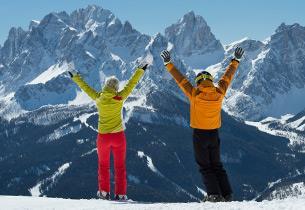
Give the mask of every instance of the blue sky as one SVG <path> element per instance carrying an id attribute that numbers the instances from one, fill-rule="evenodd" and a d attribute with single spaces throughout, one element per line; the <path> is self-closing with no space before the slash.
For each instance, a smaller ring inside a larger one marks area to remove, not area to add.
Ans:
<path id="1" fill-rule="evenodd" d="M 95 4 L 111 10 L 119 18 L 124 21 L 129 20 L 134 27 L 141 32 L 153 35 L 159 32 L 163 33 L 164 29 L 171 24 L 175 22 L 186 13 L 192 10 L 197 14 L 203 16 L 210 26 L 215 35 L 223 44 L 227 44 L 245 37 L 259 40 L 263 40 L 272 34 L 279 25 L 284 21 L 286 24 L 299 23 L 305 27 L 305 0 L 213 0 L 118 0 L 0 0 L 1 5 L 0 10 L 0 44 L 2 45 L 7 37 L 9 29 L 13 26 L 20 26 L 26 30 L 31 19 L 39 20 L 48 13 L 54 11 L 65 11 L 70 12 L 78 8 L 86 7 L 89 4 Z"/>

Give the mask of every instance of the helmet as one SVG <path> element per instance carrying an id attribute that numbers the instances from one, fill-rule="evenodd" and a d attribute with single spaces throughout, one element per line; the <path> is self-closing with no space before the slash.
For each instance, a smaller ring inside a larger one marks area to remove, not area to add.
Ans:
<path id="1" fill-rule="evenodd" d="M 212 82 L 213 82 L 213 77 L 210 73 L 206 71 L 201 71 L 203 72 L 198 73 L 195 79 L 195 81 L 197 85 L 203 80 L 208 80 Z"/>
<path id="2" fill-rule="evenodd" d="M 110 88 L 116 91 L 118 91 L 119 87 L 119 80 L 114 76 L 112 76 L 106 79 L 106 81 L 105 86 Z"/>

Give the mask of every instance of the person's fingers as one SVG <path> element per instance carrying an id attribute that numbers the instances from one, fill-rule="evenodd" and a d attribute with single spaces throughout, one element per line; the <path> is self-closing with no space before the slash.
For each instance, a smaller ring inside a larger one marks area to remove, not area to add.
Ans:
<path id="1" fill-rule="evenodd" d="M 165 51 L 167 57 L 170 57 L 170 53 L 167 51 Z"/>
<path id="2" fill-rule="evenodd" d="M 241 58 L 244 53 L 244 51 L 241 47 L 237 47 L 235 51 L 235 56 L 239 58 Z"/>
<path id="3" fill-rule="evenodd" d="M 241 48 L 237 47 L 235 52 L 238 54 L 240 50 L 240 49 Z"/>
<path id="4" fill-rule="evenodd" d="M 245 51 L 241 48 L 240 47 L 239 52 L 241 58 L 242 56 L 244 52 Z"/>

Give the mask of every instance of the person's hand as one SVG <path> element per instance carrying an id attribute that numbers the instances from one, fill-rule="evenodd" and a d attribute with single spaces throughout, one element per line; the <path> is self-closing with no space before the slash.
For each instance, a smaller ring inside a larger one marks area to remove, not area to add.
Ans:
<path id="1" fill-rule="evenodd" d="M 78 72 L 74 70 L 69 70 L 68 73 L 71 78 L 72 78 L 78 74 Z"/>
<path id="2" fill-rule="evenodd" d="M 234 54 L 234 58 L 239 61 L 242 57 L 244 53 L 244 51 L 241 47 L 237 47 L 235 50 Z"/>
<path id="3" fill-rule="evenodd" d="M 78 74 L 79 74 L 75 69 L 74 63 L 72 62 L 68 64 L 68 70 L 67 71 L 70 77 L 72 78 Z"/>
<path id="4" fill-rule="evenodd" d="M 140 64 L 138 67 L 139 69 L 143 69 L 145 71 L 147 69 L 148 65 L 147 63 L 142 63 L 144 64 Z"/>
<path id="5" fill-rule="evenodd" d="M 162 57 L 164 64 L 165 65 L 166 65 L 171 62 L 171 60 L 170 53 L 166 50 L 165 50 L 161 52 L 160 56 Z"/>

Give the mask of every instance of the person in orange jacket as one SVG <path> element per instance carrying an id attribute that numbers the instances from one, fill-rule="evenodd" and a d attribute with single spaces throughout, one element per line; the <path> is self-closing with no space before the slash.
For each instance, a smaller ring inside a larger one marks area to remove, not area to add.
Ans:
<path id="1" fill-rule="evenodd" d="M 217 86 L 214 85 L 212 76 L 208 71 L 203 71 L 197 74 L 195 81 L 196 83 L 196 88 L 191 84 L 185 76 L 181 74 L 171 61 L 171 57 L 168 51 L 162 51 L 161 56 L 167 69 L 178 85 L 188 98 L 190 102 L 190 125 L 193 129 L 193 144 L 196 161 L 199 167 L 199 170 L 202 175 L 203 182 L 206 186 L 207 194 L 203 199 L 203 201 L 217 202 L 222 201 L 232 201 L 232 190 L 226 171 L 223 167 L 220 156 L 220 142 L 218 130 L 221 126 L 221 113 L 222 103 L 229 86 L 237 69 L 244 52 L 242 48 L 237 47 L 234 54 L 234 57 L 231 61 L 224 74 L 219 81 Z"/>

